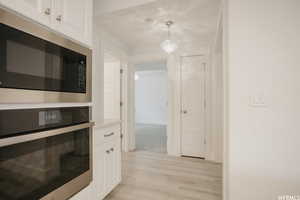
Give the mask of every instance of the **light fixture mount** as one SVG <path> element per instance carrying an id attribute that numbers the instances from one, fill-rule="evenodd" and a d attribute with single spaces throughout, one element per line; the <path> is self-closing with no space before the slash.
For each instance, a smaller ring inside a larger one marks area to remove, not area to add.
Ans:
<path id="1" fill-rule="evenodd" d="M 170 28 L 174 23 L 173 21 L 169 20 L 165 22 L 166 27 L 167 25 L 168 31 L 168 35 L 167 40 L 163 41 L 161 44 L 161 48 L 166 52 L 169 54 L 173 52 L 178 48 L 177 44 L 173 41 L 171 40 L 170 33 Z"/>
<path id="2" fill-rule="evenodd" d="M 170 27 L 175 23 L 173 21 L 169 20 L 170 21 L 166 21 L 165 24 L 169 27 Z"/>

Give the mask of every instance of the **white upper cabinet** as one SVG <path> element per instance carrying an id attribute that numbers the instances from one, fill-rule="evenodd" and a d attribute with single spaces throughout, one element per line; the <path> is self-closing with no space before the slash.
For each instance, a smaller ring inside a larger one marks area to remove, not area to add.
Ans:
<path id="1" fill-rule="evenodd" d="M 46 25 L 50 24 L 51 20 L 52 8 L 52 0 L 0 0 L 0 3 L 6 7 L 15 11 L 42 24 Z"/>
<path id="2" fill-rule="evenodd" d="M 52 8 L 51 10 L 52 4 L 51 0 L 22 0 L 18 2 L 19 8 L 20 6 L 19 10 L 24 13 L 24 15 L 28 17 L 36 20 L 40 23 L 45 24 L 50 24 L 51 22 L 51 16 Z"/>
<path id="3" fill-rule="evenodd" d="M 92 22 L 93 0 L 0 0 L 0 3 L 2 6 L 12 10 L 54 30 L 67 36 L 88 46 L 91 46 L 92 36 Z"/>
<path id="4" fill-rule="evenodd" d="M 78 40 L 82 40 L 83 39 L 86 43 L 91 44 L 91 39 L 92 13 L 92 1 L 88 0 L 54 0 L 54 9 L 53 18 L 54 22 L 53 25 L 58 31 L 63 33 Z"/>

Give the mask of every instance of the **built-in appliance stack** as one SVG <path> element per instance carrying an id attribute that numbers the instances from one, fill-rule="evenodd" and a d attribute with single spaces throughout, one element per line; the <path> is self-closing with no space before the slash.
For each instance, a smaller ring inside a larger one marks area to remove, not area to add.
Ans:
<path id="1" fill-rule="evenodd" d="M 0 109 L 0 200 L 39 199 L 68 199 L 88 185 L 92 180 L 92 130 L 94 125 L 91 121 L 91 108 L 87 106 L 91 99 L 91 50 L 69 40 L 21 17 L 0 8 L 0 104 L 27 104 L 25 109 Z M 80 107 L 69 107 L 56 106 L 62 103 L 82 103 Z M 53 103 L 49 108 L 48 103 Z"/>

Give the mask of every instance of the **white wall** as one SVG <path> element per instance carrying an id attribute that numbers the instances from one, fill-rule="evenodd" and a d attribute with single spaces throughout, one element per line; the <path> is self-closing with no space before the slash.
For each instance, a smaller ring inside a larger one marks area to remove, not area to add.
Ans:
<path id="1" fill-rule="evenodd" d="M 300 195 L 300 189 L 300 105 L 300 16 L 300 0 L 229 0 L 225 14 L 225 41 L 227 73 L 228 110 L 227 114 L 228 118 L 226 150 L 228 162 L 225 166 L 225 176 L 228 186 L 227 200 L 277 200 L 279 195 Z M 249 100 L 256 96 L 260 102 L 264 101 L 265 105 L 255 105 Z"/>
<path id="2" fill-rule="evenodd" d="M 167 121 L 167 71 L 139 71 L 135 73 L 139 78 L 135 83 L 135 99 L 136 123 L 147 124 L 153 124 L 166 125 Z"/>

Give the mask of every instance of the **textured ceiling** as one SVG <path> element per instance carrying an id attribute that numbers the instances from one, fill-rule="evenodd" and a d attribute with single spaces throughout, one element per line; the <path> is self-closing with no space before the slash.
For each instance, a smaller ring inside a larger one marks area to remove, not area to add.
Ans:
<path id="1" fill-rule="evenodd" d="M 131 49 L 133 53 L 152 51 L 160 51 L 160 43 L 167 38 L 167 30 L 164 24 L 167 20 L 171 20 L 176 23 L 171 27 L 171 37 L 178 42 L 181 51 L 184 52 L 196 53 L 208 49 L 214 37 L 216 30 L 220 4 L 220 0 L 158 0 L 151 3 L 125 9 L 102 15 L 98 15 L 96 18 L 96 24 L 119 39 Z"/>

